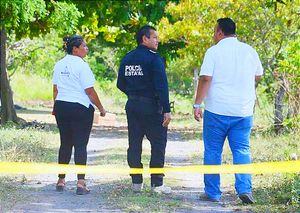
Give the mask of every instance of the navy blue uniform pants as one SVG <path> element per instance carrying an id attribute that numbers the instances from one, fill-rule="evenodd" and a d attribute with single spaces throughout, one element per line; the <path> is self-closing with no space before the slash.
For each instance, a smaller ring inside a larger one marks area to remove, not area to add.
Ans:
<path id="1" fill-rule="evenodd" d="M 167 140 L 167 128 L 162 126 L 163 118 L 163 114 L 160 112 L 159 107 L 155 101 L 135 100 L 131 100 L 129 99 L 126 105 L 126 110 L 128 126 L 129 147 L 127 151 L 127 160 L 130 168 L 143 168 L 143 164 L 141 162 L 142 146 L 142 142 L 145 135 L 150 142 L 151 146 L 151 153 L 150 168 L 160 168 L 164 167 L 165 157 L 165 151 Z M 164 174 L 151 174 L 151 186 L 159 186 L 163 185 L 163 178 Z M 143 176 L 140 174 L 132 174 L 132 183 L 143 183 Z"/>
<path id="2" fill-rule="evenodd" d="M 94 110 L 93 106 L 90 105 L 88 108 L 78 103 L 74 103 L 62 101 L 55 101 L 54 109 L 55 115 L 56 120 L 60 134 L 60 142 L 59 155 L 58 160 L 59 164 L 69 164 L 71 158 L 72 152 L 74 146 L 74 160 L 76 165 L 86 165 L 87 159 L 87 146 L 93 122 Z M 86 174 L 78 174 L 77 177 L 79 179 L 84 179 Z M 59 174 L 59 178 L 65 178 L 65 174 Z"/>

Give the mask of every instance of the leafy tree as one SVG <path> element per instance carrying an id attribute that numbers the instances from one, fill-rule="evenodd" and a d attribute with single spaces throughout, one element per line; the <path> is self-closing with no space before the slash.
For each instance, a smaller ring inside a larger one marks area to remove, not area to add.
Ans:
<path id="1" fill-rule="evenodd" d="M 115 63 L 118 64 L 119 60 L 129 51 L 136 47 L 135 34 L 138 29 L 145 24 L 149 24 L 155 26 L 165 14 L 165 8 L 168 2 L 179 2 L 179 0 L 139 0 L 117 1 L 90 1 L 82 5 L 82 1 L 69 1 L 72 2 L 85 14 L 90 14 L 89 16 L 80 20 L 81 29 L 88 41 L 96 38 L 94 42 L 103 47 L 110 47 L 116 55 L 115 59 Z M 166 50 L 170 47 L 160 46 L 159 52 L 166 56 Z"/>
<path id="2" fill-rule="evenodd" d="M 114 80 L 117 74 L 118 62 L 124 54 L 136 46 L 136 42 L 134 38 L 135 31 L 141 26 L 147 23 L 153 25 L 159 21 L 164 14 L 164 8 L 168 1 L 162 1 L 152 0 L 148 1 L 116 1 L 114 2 L 106 1 L 99 3 L 99 1 L 66 1 L 73 4 L 86 15 L 78 20 L 78 27 L 77 32 L 84 35 L 89 44 L 90 53 L 86 59 L 94 72 L 98 81 Z M 62 55 L 54 53 L 60 49 L 59 35 L 54 30 L 48 35 L 31 40 L 27 39 L 15 42 L 16 39 L 12 39 L 11 47 L 19 46 L 16 51 L 9 49 L 10 56 L 16 60 L 11 60 L 11 64 L 10 69 L 16 70 L 15 67 L 19 70 L 24 69 L 28 72 L 36 72 L 47 77 L 51 76 L 52 67 L 54 63 Z M 171 48 L 165 45 L 162 50 Z"/>
<path id="3" fill-rule="evenodd" d="M 18 118 L 17 118 L 13 103 L 13 98 L 6 70 L 6 53 L 7 35 L 15 34 L 17 40 L 26 37 L 31 37 L 36 36 L 42 33 L 46 33 L 50 31 L 50 29 L 55 28 L 60 33 L 73 33 L 78 23 L 78 19 L 83 15 L 75 6 L 74 4 L 61 2 L 38 0 L 15 0 L 17 1 L 4 0 L 0 1 L 0 8 L 1 12 L 0 17 L 0 22 L 1 52 L 0 50 L 1 84 L 0 88 L 1 92 L 1 123 L 5 123 L 8 121 L 18 122 Z"/>
<path id="4" fill-rule="evenodd" d="M 275 116 L 276 120 L 274 121 L 275 125 L 275 129 L 277 133 L 281 133 L 286 126 L 290 130 L 300 130 L 300 87 L 299 89 L 300 81 L 300 41 L 299 36 L 296 41 L 290 41 L 288 47 L 282 52 L 280 56 L 277 60 L 277 66 L 273 73 L 274 76 L 277 81 L 276 87 L 277 91 L 275 98 Z M 284 116 L 284 111 L 286 112 Z M 286 110 L 283 109 L 286 108 Z"/>
<path id="5" fill-rule="evenodd" d="M 264 1 L 238 0 L 234 1 L 222 0 L 211 0 L 203 1 L 197 0 L 193 1 L 183 0 L 179 4 L 169 3 L 166 8 L 167 16 L 162 19 L 159 24 L 159 29 L 161 32 L 161 40 L 166 43 L 177 41 L 184 42 L 184 46 L 177 50 L 179 57 L 175 60 L 171 61 L 170 70 L 172 76 L 179 80 L 182 78 L 186 80 L 181 82 L 180 90 L 188 90 L 185 88 L 191 88 L 191 83 L 193 74 L 193 70 L 201 65 L 205 51 L 213 44 L 212 37 L 214 27 L 218 18 L 225 17 L 231 17 L 237 24 L 237 34 L 239 39 L 249 44 L 257 49 L 265 69 L 265 74 L 263 83 L 267 88 L 266 92 L 270 94 L 270 98 L 274 99 L 274 94 L 279 93 L 278 87 L 274 87 L 274 82 L 278 81 L 274 76 L 274 71 L 278 69 L 278 59 L 289 45 L 290 41 L 294 41 L 299 35 L 299 12 L 300 2 L 291 0 L 289 1 Z M 284 99 L 281 98 L 279 104 L 283 104 Z M 190 81 L 186 81 L 189 77 Z M 277 115 L 275 114 L 275 121 Z"/>

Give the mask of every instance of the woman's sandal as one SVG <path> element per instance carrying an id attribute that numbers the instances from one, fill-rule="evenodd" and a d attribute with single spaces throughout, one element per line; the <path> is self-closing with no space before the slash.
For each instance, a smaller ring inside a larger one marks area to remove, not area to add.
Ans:
<path id="1" fill-rule="evenodd" d="M 64 190 L 65 184 L 65 180 L 63 178 L 59 178 L 56 185 L 56 190 L 60 192 Z"/>
<path id="2" fill-rule="evenodd" d="M 87 187 L 85 182 L 83 180 L 79 180 L 77 183 L 77 187 L 76 194 L 79 195 L 84 195 L 90 193 L 90 191 Z"/>

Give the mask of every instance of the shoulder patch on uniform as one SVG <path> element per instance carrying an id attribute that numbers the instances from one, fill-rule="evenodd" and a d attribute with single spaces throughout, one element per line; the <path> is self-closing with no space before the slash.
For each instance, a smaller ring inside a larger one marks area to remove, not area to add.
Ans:
<path id="1" fill-rule="evenodd" d="M 152 50 L 148 50 L 151 52 L 155 54 L 158 53 Z"/>

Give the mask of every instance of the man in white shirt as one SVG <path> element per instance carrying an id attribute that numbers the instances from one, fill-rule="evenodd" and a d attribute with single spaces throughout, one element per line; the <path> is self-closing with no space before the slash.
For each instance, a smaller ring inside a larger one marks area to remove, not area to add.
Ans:
<path id="1" fill-rule="evenodd" d="M 207 50 L 201 68 L 194 108 L 194 117 L 198 122 L 203 116 L 204 165 L 217 165 L 221 164 L 221 158 L 224 142 L 227 136 L 233 156 L 233 164 L 247 164 L 251 163 L 249 138 L 253 122 L 253 110 L 255 102 L 255 81 L 259 80 L 263 73 L 263 69 L 257 53 L 252 47 L 239 41 L 236 37 L 235 33 L 236 27 L 234 22 L 229 18 L 222 18 L 217 20 L 217 23 L 213 37 L 216 44 Z M 235 174 L 236 181 L 235 188 L 239 197 L 243 203 L 249 204 L 253 204 L 251 174 Z M 204 174 L 205 192 L 204 197 L 211 201 L 219 202 L 221 196 L 220 185 L 220 174 Z M 204 114 L 201 112 L 204 107 Z M 206 105 L 202 104 L 203 100 Z"/>

